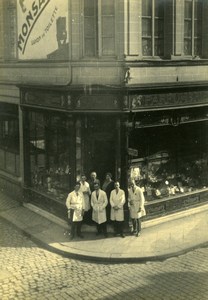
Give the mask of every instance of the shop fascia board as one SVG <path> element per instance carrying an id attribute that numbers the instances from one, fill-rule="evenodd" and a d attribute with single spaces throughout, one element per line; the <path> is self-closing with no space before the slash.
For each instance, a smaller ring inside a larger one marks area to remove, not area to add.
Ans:
<path id="1" fill-rule="evenodd" d="M 23 90 L 25 89 L 38 90 L 60 91 L 69 92 L 85 92 L 90 94 L 91 92 L 95 94 L 95 92 L 101 92 L 109 90 L 113 92 L 114 91 L 118 91 L 123 89 L 123 86 L 119 85 L 87 85 L 89 84 L 83 85 L 85 84 L 78 85 L 74 85 L 69 82 L 68 84 L 64 85 L 54 85 L 42 84 L 24 83 L 20 83 L 16 84 L 17 87 Z"/>

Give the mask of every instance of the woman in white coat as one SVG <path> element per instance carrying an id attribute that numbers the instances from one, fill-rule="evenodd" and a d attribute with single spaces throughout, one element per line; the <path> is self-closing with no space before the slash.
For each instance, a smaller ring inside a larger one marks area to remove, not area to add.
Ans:
<path id="1" fill-rule="evenodd" d="M 96 189 L 92 192 L 91 199 L 91 205 L 93 210 L 92 213 L 92 219 L 97 225 L 97 233 L 96 235 L 103 233 L 105 237 L 107 237 L 106 214 L 106 207 L 108 203 L 107 197 L 106 193 L 102 190 L 100 188 L 99 182 L 94 184 L 94 189 Z"/>
<path id="2" fill-rule="evenodd" d="M 114 221 L 114 225 L 115 235 L 120 234 L 120 236 L 124 238 L 125 236 L 123 233 L 123 227 L 124 215 L 124 211 L 123 207 L 125 203 L 125 194 L 123 190 L 119 188 L 121 187 L 120 186 L 119 182 L 115 182 L 115 189 L 112 191 L 111 192 L 110 196 L 111 214 L 111 220 Z"/>
<path id="3" fill-rule="evenodd" d="M 86 176 L 83 174 L 82 176 L 81 174 L 80 189 L 80 190 L 83 194 L 85 202 L 85 208 L 84 215 L 83 219 L 85 223 L 90 224 L 91 222 L 91 211 L 92 213 L 90 202 L 90 198 L 91 192 L 89 184 L 86 180 Z"/>
<path id="4" fill-rule="evenodd" d="M 130 213 L 130 216 L 132 220 L 133 226 L 133 233 L 135 233 L 137 237 L 140 235 L 141 229 L 141 217 L 146 215 L 146 212 L 144 207 L 144 203 L 145 201 L 142 189 L 136 185 L 134 181 L 133 180 L 130 184 L 130 188 L 128 190 L 128 205 Z"/>

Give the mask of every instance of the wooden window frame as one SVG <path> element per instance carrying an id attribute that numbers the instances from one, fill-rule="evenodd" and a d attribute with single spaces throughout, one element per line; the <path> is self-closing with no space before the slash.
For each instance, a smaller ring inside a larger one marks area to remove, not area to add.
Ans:
<path id="1" fill-rule="evenodd" d="M 102 47 L 102 40 L 104 36 L 103 37 L 102 30 L 102 16 L 103 18 L 102 11 L 102 1 L 106 1 L 104 0 L 96 0 L 97 2 L 97 17 L 96 15 L 97 23 L 97 30 L 96 34 L 95 47 L 97 47 L 97 49 L 95 51 L 95 55 L 90 56 L 85 54 L 85 33 L 84 26 L 85 22 L 84 7 L 84 1 L 86 0 L 83 0 L 82 7 L 83 7 L 82 11 L 83 9 L 83 57 L 86 58 L 92 58 L 90 59 L 97 58 L 108 58 L 115 57 L 117 52 L 116 39 L 116 10 L 117 12 L 116 6 L 116 2 L 115 0 L 111 0 L 114 1 L 114 54 L 111 55 L 103 54 Z"/>
<path id="2" fill-rule="evenodd" d="M 165 55 L 165 32 L 163 32 L 163 55 L 155 55 L 155 40 L 160 38 L 155 36 L 155 20 L 157 19 L 161 19 L 160 17 L 156 17 L 155 14 L 155 0 L 151 0 L 151 17 L 147 16 L 143 16 L 142 8 L 141 7 L 142 22 L 143 20 L 148 18 L 151 19 L 151 38 L 150 36 L 152 48 L 152 54 L 149 56 L 148 54 L 147 56 L 143 54 L 143 39 L 147 39 L 147 37 L 146 37 L 141 34 L 141 46 L 142 56 L 144 59 L 153 58 L 153 57 L 158 58 L 163 58 Z M 163 3 L 163 8 L 164 12 L 163 17 L 163 22 L 165 22 L 165 0 Z M 142 23 L 141 26 L 143 27 Z M 144 1 L 146 0 L 142 0 Z"/>
<path id="3" fill-rule="evenodd" d="M 203 14 L 201 11 L 201 20 L 196 18 L 195 13 L 195 3 L 199 1 L 197 0 L 185 0 L 184 3 L 184 48 L 185 46 L 185 40 L 189 38 L 187 37 L 185 37 L 185 21 L 189 19 L 191 20 L 189 20 L 191 23 L 191 31 L 192 29 L 191 36 L 191 53 L 189 54 L 185 54 L 184 52 L 184 56 L 191 57 L 196 57 L 194 56 L 201 57 L 202 57 L 203 53 L 202 45 L 203 31 L 202 33 L 203 27 Z M 195 21 L 197 21 L 197 20 L 201 21 L 201 50 L 199 55 L 196 55 L 195 50 L 195 41 L 200 38 L 195 36 Z M 185 18 L 185 3 L 187 2 L 191 2 L 192 6 L 192 10 L 191 19 L 189 18 Z M 203 9 L 203 3 L 204 2 L 200 1 L 202 6 L 202 11 Z"/>

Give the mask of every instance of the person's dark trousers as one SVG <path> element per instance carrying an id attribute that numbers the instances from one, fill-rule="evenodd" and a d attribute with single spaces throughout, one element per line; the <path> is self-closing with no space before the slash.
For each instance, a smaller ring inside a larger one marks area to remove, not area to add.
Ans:
<path id="1" fill-rule="evenodd" d="M 108 203 L 106 207 L 106 216 L 108 224 L 110 222 L 111 222 L 110 216 L 111 214 L 111 206 L 109 202 L 109 201 L 108 199 Z"/>
<path id="2" fill-rule="evenodd" d="M 133 226 L 133 230 L 136 234 L 137 233 L 141 232 L 141 219 L 139 218 L 137 219 L 132 219 Z"/>
<path id="3" fill-rule="evenodd" d="M 71 225 L 71 236 L 73 237 L 77 235 L 77 236 L 81 236 L 81 231 L 82 221 L 78 221 L 76 222 L 72 222 Z"/>
<path id="4" fill-rule="evenodd" d="M 78 221 L 80 222 L 75 222 L 77 223 L 76 228 L 77 226 L 77 235 L 80 236 L 82 235 L 81 232 L 82 221 Z"/>
<path id="5" fill-rule="evenodd" d="M 70 211 L 70 218 L 71 230 L 70 234 L 72 238 L 77 234 L 79 236 L 81 236 L 81 231 L 82 221 L 73 222 L 73 219 L 74 211 L 72 208 Z"/>
<path id="6" fill-rule="evenodd" d="M 92 209 L 88 210 L 90 211 L 85 211 L 84 214 L 83 220 L 85 224 L 89 224 L 89 225 L 93 224 L 92 217 Z"/>
<path id="7" fill-rule="evenodd" d="M 71 222 L 71 230 L 70 234 L 72 238 L 75 236 L 76 230 L 76 222 Z"/>
<path id="8" fill-rule="evenodd" d="M 69 223 L 71 226 L 70 235 L 72 239 L 75 235 L 76 225 L 74 221 L 73 223 L 73 219 L 74 211 L 73 209 L 70 209 L 69 219 Z"/>
<path id="9" fill-rule="evenodd" d="M 99 234 L 104 233 L 102 234 L 107 235 L 107 229 L 106 222 L 99 224 L 97 222 L 97 233 Z"/>
<path id="10" fill-rule="evenodd" d="M 121 221 L 114 221 L 114 230 L 115 234 L 123 234 L 123 223 L 125 222 Z"/>
<path id="11" fill-rule="evenodd" d="M 115 221 L 117 222 L 118 234 L 123 234 L 123 228 L 124 222 L 122 221 Z"/>

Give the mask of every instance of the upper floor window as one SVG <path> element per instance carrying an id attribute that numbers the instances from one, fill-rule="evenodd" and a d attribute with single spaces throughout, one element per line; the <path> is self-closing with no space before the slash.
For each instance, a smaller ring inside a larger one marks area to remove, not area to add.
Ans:
<path id="1" fill-rule="evenodd" d="M 196 56 L 201 56 L 202 52 L 202 1 L 200 0 L 186 0 L 185 2 L 184 23 L 184 53 L 185 55 Z"/>
<path id="2" fill-rule="evenodd" d="M 142 52 L 143 56 L 163 56 L 164 54 L 164 0 L 143 0 L 142 3 Z"/>
<path id="3" fill-rule="evenodd" d="M 85 56 L 91 56 L 89 57 L 98 56 L 111 56 L 115 55 L 115 5 L 114 0 L 84 0 L 84 52 Z"/>

